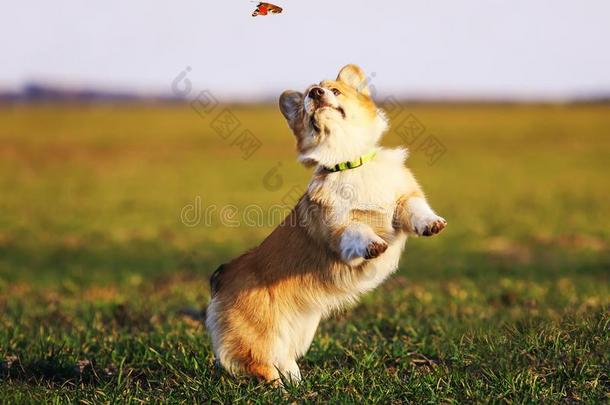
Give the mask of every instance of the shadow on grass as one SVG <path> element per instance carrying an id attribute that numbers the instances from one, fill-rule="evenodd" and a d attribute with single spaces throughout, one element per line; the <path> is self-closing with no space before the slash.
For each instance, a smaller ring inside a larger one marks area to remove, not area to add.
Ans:
<path id="1" fill-rule="evenodd" d="M 64 358 L 60 355 L 54 354 L 42 359 L 37 359 L 27 362 L 22 362 L 17 358 L 0 363 L 0 381 L 6 381 L 13 382 L 17 381 L 30 384 L 41 385 L 75 386 L 84 384 L 87 385 L 97 385 L 110 377 L 107 372 L 100 370 L 96 370 L 89 361 L 80 361 L 75 364 L 71 364 Z"/>
<path id="2" fill-rule="evenodd" d="M 210 244 L 206 242 L 205 246 L 188 248 L 181 247 L 162 239 L 136 239 L 122 243 L 114 242 L 99 236 L 89 236 L 73 241 L 31 243 L 16 239 L 0 245 L 0 289 L 3 282 L 30 282 L 40 285 L 61 283 L 67 280 L 78 285 L 89 285 L 99 283 L 119 283 L 135 275 L 155 278 L 159 276 L 176 273 L 209 275 L 221 264 L 243 252 L 242 247 L 225 243 Z M 409 244 L 401 261 L 399 272 L 409 278 L 442 279 L 452 276 L 469 277 L 481 279 L 499 277 L 510 277 L 543 278 L 574 275 L 583 275 L 606 278 L 610 271 L 610 252 L 571 251 L 560 247 L 531 246 L 531 254 L 526 262 L 514 259 L 511 255 L 498 256 L 495 252 L 488 253 L 470 250 L 452 243 L 440 245 L 423 244 L 416 241 Z"/>
<path id="3" fill-rule="evenodd" d="M 179 272 L 205 274 L 211 274 L 223 261 L 235 254 L 228 246 L 213 245 L 185 250 L 159 240 L 138 240 L 122 243 L 118 243 L 103 239 L 94 238 L 73 246 L 66 246 L 62 244 L 42 244 L 36 245 L 17 242 L 0 245 L 0 275 L 6 282 L 29 281 L 42 285 L 70 280 L 75 283 L 83 285 L 110 282 L 121 282 L 135 274 L 147 277 Z"/>
<path id="4" fill-rule="evenodd" d="M 18 358 L 9 363 L 0 361 L 0 382 L 15 383 L 22 383 L 31 385 L 70 388 L 76 388 L 80 386 L 98 387 L 110 384 L 115 385 L 127 384 L 136 385 L 145 389 L 153 389 L 162 385 L 162 379 L 153 376 L 153 374 L 165 375 L 172 370 L 167 369 L 149 370 L 140 370 L 130 367 L 126 367 L 120 371 L 113 365 L 101 366 L 87 360 L 80 360 L 73 364 L 59 353 L 44 358 L 21 362 Z"/>

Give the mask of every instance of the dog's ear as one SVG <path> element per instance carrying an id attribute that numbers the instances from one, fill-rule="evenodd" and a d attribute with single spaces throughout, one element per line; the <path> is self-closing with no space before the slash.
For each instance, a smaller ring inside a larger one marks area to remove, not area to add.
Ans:
<path id="1" fill-rule="evenodd" d="M 359 92 L 367 96 L 370 96 L 370 92 L 368 86 L 366 75 L 362 69 L 356 65 L 352 64 L 348 64 L 341 69 L 338 75 L 336 80 L 344 83 L 354 88 Z"/>
<path id="2" fill-rule="evenodd" d="M 294 126 L 295 120 L 303 110 L 303 94 L 297 91 L 287 90 L 282 93 L 279 100 L 279 106 L 282 113 L 288 122 L 288 123 L 292 129 Z"/>

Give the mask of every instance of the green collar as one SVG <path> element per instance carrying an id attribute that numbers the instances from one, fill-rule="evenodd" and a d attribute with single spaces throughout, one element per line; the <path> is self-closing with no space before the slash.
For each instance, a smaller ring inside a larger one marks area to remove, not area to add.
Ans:
<path id="1" fill-rule="evenodd" d="M 333 172 L 337 172 L 356 168 L 372 160 L 377 154 L 377 150 L 372 150 L 372 151 L 362 156 L 357 159 L 352 161 L 348 161 L 339 163 L 332 167 L 324 167 L 326 171 Z"/>

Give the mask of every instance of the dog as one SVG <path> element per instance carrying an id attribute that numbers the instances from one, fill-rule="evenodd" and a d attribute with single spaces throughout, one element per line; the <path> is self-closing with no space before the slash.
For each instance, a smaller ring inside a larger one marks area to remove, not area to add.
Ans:
<path id="1" fill-rule="evenodd" d="M 216 269 L 210 280 L 211 300 L 206 312 L 206 327 L 210 334 L 216 359 L 230 374 L 254 376 L 265 381 L 281 384 L 283 380 L 297 382 L 302 378 L 296 360 L 307 352 L 321 319 L 338 310 L 355 303 L 360 295 L 375 288 L 397 269 L 408 234 L 430 236 L 444 229 L 447 222 L 433 211 L 413 175 L 405 166 L 407 150 L 381 148 L 378 144 L 387 127 L 387 119 L 373 101 L 362 69 L 352 63 L 342 68 L 335 80 L 326 80 L 307 88 L 304 92 L 286 91 L 280 96 L 279 107 L 296 139 L 299 162 L 315 168 L 306 192 L 283 222 L 258 246 Z"/>

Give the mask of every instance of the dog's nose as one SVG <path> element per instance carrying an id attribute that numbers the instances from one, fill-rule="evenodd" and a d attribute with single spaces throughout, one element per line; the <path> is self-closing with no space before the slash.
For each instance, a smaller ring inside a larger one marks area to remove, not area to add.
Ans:
<path id="1" fill-rule="evenodd" d="M 324 89 L 320 87 L 313 87 L 309 92 L 308 94 L 310 98 L 314 99 L 318 99 L 322 97 L 324 94 Z"/>

